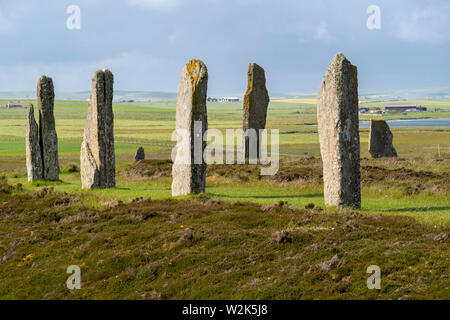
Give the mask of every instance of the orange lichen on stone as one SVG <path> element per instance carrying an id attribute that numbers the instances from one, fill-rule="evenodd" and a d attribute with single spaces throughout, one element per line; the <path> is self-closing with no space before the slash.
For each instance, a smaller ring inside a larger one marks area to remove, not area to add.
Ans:
<path id="1" fill-rule="evenodd" d="M 193 108 L 195 112 L 199 112 L 198 90 L 198 86 L 200 79 L 202 66 L 202 62 L 199 60 L 193 59 L 188 62 L 186 66 L 189 77 L 191 81 L 192 89 L 192 98 Z"/>
<path id="2" fill-rule="evenodd" d="M 248 73 L 248 87 L 244 97 L 244 107 L 248 113 L 250 105 L 250 98 L 253 91 L 253 87 L 254 77 L 253 69 L 254 64 L 252 63 L 250 63 Z"/>

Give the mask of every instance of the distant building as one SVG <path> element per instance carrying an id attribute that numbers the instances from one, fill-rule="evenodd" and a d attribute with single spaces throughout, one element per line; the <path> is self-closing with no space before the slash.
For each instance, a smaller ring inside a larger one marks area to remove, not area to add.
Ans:
<path id="1" fill-rule="evenodd" d="M 422 106 L 418 106 L 415 104 L 396 104 L 394 105 L 387 105 L 385 106 L 385 110 L 386 112 L 390 111 L 405 112 L 423 112 L 427 111 L 427 108 Z"/>
<path id="2" fill-rule="evenodd" d="M 224 97 L 219 100 L 222 102 L 239 102 L 239 98 L 237 97 Z"/>
<path id="3" fill-rule="evenodd" d="M 369 110 L 369 108 L 363 107 L 359 107 L 359 113 L 367 113 Z"/>
<path id="4" fill-rule="evenodd" d="M 21 102 L 8 102 L 8 104 L 6 106 L 7 109 L 18 108 L 22 108 L 22 104 L 19 103 Z"/>

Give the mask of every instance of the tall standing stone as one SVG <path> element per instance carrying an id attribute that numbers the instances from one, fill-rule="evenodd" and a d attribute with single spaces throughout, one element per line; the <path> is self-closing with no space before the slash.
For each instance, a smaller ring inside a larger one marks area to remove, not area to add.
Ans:
<path id="1" fill-rule="evenodd" d="M 260 130 L 265 129 L 268 104 L 270 100 L 266 86 L 266 81 L 264 69 L 255 63 L 250 63 L 248 71 L 248 87 L 244 98 L 243 119 L 244 142 L 243 145 L 245 157 L 247 160 L 250 156 L 253 157 L 260 158 L 261 140 Z M 253 129 L 256 136 L 256 141 L 253 142 L 248 132 L 249 129 Z M 251 142 L 256 143 L 256 146 L 250 146 Z"/>
<path id="2" fill-rule="evenodd" d="M 30 104 L 28 110 L 28 114 L 26 128 L 26 161 L 27 167 L 28 181 L 33 182 L 31 181 L 39 180 L 44 178 L 43 173 L 43 167 L 41 150 L 40 145 L 39 133 L 39 129 L 34 116 L 34 108 L 32 104 Z"/>
<path id="3" fill-rule="evenodd" d="M 373 158 L 390 157 L 397 157 L 397 153 L 393 145 L 393 135 L 388 125 L 385 120 L 371 120 L 370 130 L 369 137 L 369 151 Z"/>
<path id="4" fill-rule="evenodd" d="M 114 78 L 112 73 L 108 70 L 98 70 L 95 74 L 92 80 L 92 89 L 80 155 L 80 168 L 82 184 L 82 189 L 103 188 L 115 187 L 115 161 L 114 138 L 114 117 L 112 108 L 113 94 L 113 86 Z"/>
<path id="5" fill-rule="evenodd" d="M 175 160 L 172 169 L 172 196 L 186 195 L 193 193 L 201 193 L 205 191 L 206 171 L 206 163 L 203 155 L 206 147 L 206 143 L 203 137 L 208 128 L 206 103 L 208 75 L 207 69 L 204 63 L 199 60 L 191 60 L 186 65 L 182 71 L 178 92 L 176 111 L 176 126 L 178 143 L 177 143 Z"/>
<path id="6" fill-rule="evenodd" d="M 39 113 L 39 126 L 40 144 L 42 156 L 43 170 L 43 177 L 47 180 L 59 180 L 59 170 L 60 172 L 58 156 L 58 140 L 55 127 L 54 108 L 54 88 L 52 79 L 43 75 L 38 82 L 37 89 L 37 93 Z"/>
<path id="7" fill-rule="evenodd" d="M 317 113 L 320 148 L 323 164 L 324 192 L 326 206 L 348 206 L 360 208 L 361 204 L 360 179 L 360 149 L 358 107 L 358 91 L 357 68 L 350 63 L 342 53 L 338 53 L 331 62 L 320 87 L 318 95 Z"/>

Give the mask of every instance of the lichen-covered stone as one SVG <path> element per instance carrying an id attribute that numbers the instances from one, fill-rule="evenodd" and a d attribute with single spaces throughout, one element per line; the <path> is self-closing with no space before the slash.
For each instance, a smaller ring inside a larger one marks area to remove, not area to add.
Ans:
<path id="1" fill-rule="evenodd" d="M 54 88 L 52 79 L 43 75 L 38 81 L 37 90 L 37 94 L 39 114 L 39 128 L 40 144 L 42 156 L 43 170 L 43 178 L 47 180 L 59 180 L 59 170 L 60 172 L 58 156 L 58 140 L 55 127 L 54 108 Z"/>
<path id="2" fill-rule="evenodd" d="M 135 162 L 142 161 L 140 160 L 145 160 L 145 152 L 143 147 L 139 147 L 136 152 L 135 157 Z"/>
<path id="3" fill-rule="evenodd" d="M 393 135 L 388 125 L 385 120 L 371 120 L 370 130 L 369 137 L 369 152 L 373 158 L 390 157 L 397 157 L 397 153 L 393 145 Z"/>
<path id="4" fill-rule="evenodd" d="M 243 145 L 245 158 L 253 157 L 260 158 L 261 140 L 260 130 L 265 129 L 268 104 L 270 100 L 266 86 L 265 70 L 255 63 L 250 63 L 248 71 L 248 87 L 244 97 L 243 122 L 244 140 Z M 248 129 L 254 129 L 256 134 L 256 146 L 252 147 L 249 143 L 253 142 L 248 133 Z"/>
<path id="5" fill-rule="evenodd" d="M 92 80 L 92 89 L 80 155 L 80 170 L 83 189 L 102 188 L 115 187 L 115 161 L 114 138 L 114 117 L 112 108 L 113 94 L 113 86 L 114 78 L 112 73 L 108 70 L 105 70 L 96 72 Z"/>
<path id="6" fill-rule="evenodd" d="M 39 129 L 34 116 L 34 108 L 32 104 L 30 104 L 28 110 L 28 114 L 26 128 L 26 163 L 27 167 L 28 181 L 32 182 L 33 181 L 43 179 L 43 170 L 42 157 L 40 145 L 39 133 Z"/>
<path id="7" fill-rule="evenodd" d="M 205 191 L 206 171 L 206 163 L 203 155 L 206 147 L 206 143 L 203 138 L 204 134 L 208 127 L 206 103 L 208 75 L 207 69 L 204 63 L 199 60 L 190 60 L 182 70 L 182 72 L 179 86 L 176 109 L 176 126 L 178 143 L 177 143 L 175 159 L 172 169 L 172 195 L 175 196 L 185 195 L 193 193 L 201 193 Z"/>
<path id="8" fill-rule="evenodd" d="M 322 82 L 318 96 L 317 113 L 320 148 L 323 164 L 323 172 L 325 205 L 330 206 L 349 206 L 357 208 L 361 207 L 360 176 L 360 149 L 358 107 L 358 91 L 357 68 L 350 63 L 342 53 L 338 53 L 331 62 Z"/>

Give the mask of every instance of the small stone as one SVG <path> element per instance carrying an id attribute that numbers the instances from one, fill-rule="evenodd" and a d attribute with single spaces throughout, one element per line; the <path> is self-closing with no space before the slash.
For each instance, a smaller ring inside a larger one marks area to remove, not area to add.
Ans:
<path id="1" fill-rule="evenodd" d="M 255 286 L 261 283 L 261 280 L 259 279 L 252 279 L 254 280 L 250 280 L 247 284 L 247 286 Z"/>
<path id="2" fill-rule="evenodd" d="M 443 242 L 448 240 L 449 236 L 449 234 L 447 233 L 442 233 L 438 235 L 437 235 L 434 237 L 433 238 L 434 241 Z"/>
<path id="3" fill-rule="evenodd" d="M 340 259 L 338 255 L 334 255 L 330 260 L 317 264 L 316 267 L 321 270 L 327 272 L 334 270 L 338 265 L 338 263 Z"/>
<path id="4" fill-rule="evenodd" d="M 393 135 L 388 125 L 385 120 L 371 120 L 369 138 L 369 146 L 368 144 L 369 151 L 373 158 L 390 157 L 397 157 L 397 153 L 393 145 Z"/>
<path id="5" fill-rule="evenodd" d="M 277 244 L 290 243 L 292 242 L 292 238 L 288 235 L 290 235 L 290 233 L 286 231 L 283 231 L 279 232 L 275 232 L 272 238 L 272 242 Z"/>
<path id="6" fill-rule="evenodd" d="M 270 212 L 274 210 L 274 209 L 278 207 L 275 205 L 262 205 L 261 207 L 261 211 L 266 212 Z"/>
<path id="7" fill-rule="evenodd" d="M 310 245 L 305 249 L 312 251 L 317 251 L 321 248 L 320 247 L 317 243 L 314 243 Z"/>
<path id="8" fill-rule="evenodd" d="M 139 147 L 136 152 L 135 157 L 135 162 L 136 162 L 140 161 L 145 160 L 145 152 L 143 147 Z"/>
<path id="9" fill-rule="evenodd" d="M 359 228 L 359 225 L 352 220 L 347 221 L 344 225 L 344 229 L 347 231 L 350 231 L 355 230 Z"/>
<path id="10" fill-rule="evenodd" d="M 315 205 L 314 203 L 310 203 L 306 205 L 305 208 L 306 209 L 314 209 Z"/>
<path id="11" fill-rule="evenodd" d="M 183 233 L 179 240 L 178 239 L 178 244 L 182 244 L 190 242 L 192 242 L 194 238 L 194 233 L 192 229 L 190 228 L 186 228 Z"/>

